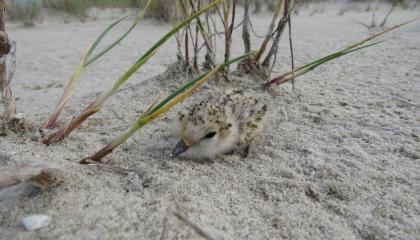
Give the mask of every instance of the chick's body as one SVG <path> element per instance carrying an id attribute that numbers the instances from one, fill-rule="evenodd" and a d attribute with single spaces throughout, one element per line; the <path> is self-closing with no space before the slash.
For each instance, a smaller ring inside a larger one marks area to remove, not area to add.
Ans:
<path id="1" fill-rule="evenodd" d="M 227 90 L 221 94 L 195 104 L 189 108 L 178 113 L 174 123 L 174 135 L 181 140 L 173 151 L 173 155 L 178 155 L 184 152 L 191 157 L 198 158 L 211 158 L 219 154 L 232 151 L 241 146 L 247 147 L 261 130 L 264 124 L 264 120 L 267 110 L 267 106 L 255 98 L 244 94 L 241 90 Z"/>

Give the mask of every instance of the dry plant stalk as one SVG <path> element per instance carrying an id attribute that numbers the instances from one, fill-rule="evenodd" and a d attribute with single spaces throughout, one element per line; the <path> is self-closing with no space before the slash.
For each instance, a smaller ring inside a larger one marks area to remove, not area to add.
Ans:
<path id="1" fill-rule="evenodd" d="M 250 5 L 250 0 L 244 0 L 244 15 L 243 19 L 242 36 L 243 41 L 244 45 L 244 53 L 247 53 L 251 51 L 251 47 L 250 30 L 250 15 L 249 11 Z"/>
<path id="2" fill-rule="evenodd" d="M 44 190 L 49 189 L 57 185 L 61 182 L 61 172 L 57 169 L 38 166 L 22 165 L 24 166 L 1 168 L 0 171 L 0 189 L 3 188 L 12 186 L 20 183 L 27 182 L 31 184 Z"/>
<path id="3" fill-rule="evenodd" d="M 202 37 L 204 41 L 204 43 L 207 49 L 208 61 L 209 61 L 208 66 L 213 67 L 211 66 L 215 66 L 215 56 L 211 40 L 209 38 L 209 34 L 208 34 L 203 26 L 203 24 L 199 16 L 197 19 L 197 26 L 196 30 L 199 30 Z M 193 0 L 189 0 L 190 5 L 193 13 L 196 13 L 198 8 L 199 9 L 200 9 L 201 4 L 201 0 L 198 0 L 198 7 L 197 10 L 194 3 Z M 195 53 L 195 54 L 194 58 L 197 59 L 198 51 L 198 38 L 196 38 Z M 209 12 L 206 12 L 206 17 L 208 17 Z M 198 37 L 198 36 L 196 33 L 196 37 Z"/>
<path id="4" fill-rule="evenodd" d="M 379 26 L 381 27 L 385 27 L 387 21 L 389 17 L 393 11 L 397 4 L 395 3 L 394 3 L 388 12 Z"/>
<path id="5" fill-rule="evenodd" d="M 271 69 L 272 70 L 275 65 L 279 42 L 285 28 L 289 23 L 289 31 L 290 29 L 290 24 L 291 14 L 295 4 L 295 0 L 278 0 L 274 13 L 266 34 L 256 55 L 255 59 L 251 59 L 238 65 L 238 69 L 245 73 L 257 73 L 262 76 L 267 77 L 272 73 L 269 70 L 272 59 L 274 57 Z M 250 34 L 249 32 L 251 25 L 249 14 L 249 0 L 244 3 L 245 8 L 243 20 L 242 37 L 245 49 L 247 51 L 250 45 Z M 263 56 L 268 49 L 266 57 L 262 60 Z M 270 40 L 272 43 L 270 47 L 269 46 Z M 280 16 L 283 11 L 281 19 Z"/>
<path id="6" fill-rule="evenodd" d="M 235 19 L 236 11 L 236 0 L 227 0 L 227 8 L 224 4 L 224 21 L 223 19 L 225 34 L 224 33 L 225 39 L 225 52 L 224 61 L 226 62 L 230 60 L 231 50 L 232 39 L 232 35 L 234 28 Z M 229 23 L 229 19 L 231 19 L 230 25 Z M 225 69 L 229 71 L 229 68 Z"/>
<path id="7" fill-rule="evenodd" d="M 291 17 L 289 13 L 288 25 L 289 45 L 290 52 L 291 58 L 291 68 L 293 72 L 295 68 L 294 65 L 294 52 L 293 47 L 292 32 L 292 28 Z M 291 79 L 292 83 L 292 87 L 293 91 L 295 89 L 295 85 L 294 78 Z M 273 67 L 274 65 L 276 63 L 273 63 Z M 271 76 L 271 73 L 270 74 Z"/>
<path id="8" fill-rule="evenodd" d="M 362 25 L 368 29 L 376 28 L 377 27 L 384 28 L 386 24 L 388 19 L 397 5 L 397 3 L 393 3 L 389 11 L 387 12 L 382 21 L 379 25 L 378 23 L 377 25 L 376 16 L 375 14 L 372 14 L 371 23 L 369 24 L 363 23 L 365 22 L 358 21 L 356 20 L 357 23 L 361 25 Z"/>
<path id="9" fill-rule="evenodd" d="M 185 64 L 188 68 L 189 64 L 190 66 L 189 61 L 189 44 L 188 33 L 189 27 L 186 27 L 185 32 L 185 41 L 184 45 L 185 49 Z M 185 15 L 185 18 L 187 18 L 187 15 Z"/>
<path id="10" fill-rule="evenodd" d="M 290 15 L 295 5 L 294 0 L 286 0 L 284 4 L 284 10 L 282 18 L 280 19 L 278 23 L 275 31 L 276 33 L 275 37 L 274 37 L 272 45 L 264 60 L 262 64 L 263 67 L 269 67 L 270 62 L 272 57 L 277 54 L 278 46 L 280 39 L 285 28 L 290 19 Z"/>
<path id="11" fill-rule="evenodd" d="M 273 15 L 273 17 L 268 29 L 267 33 L 255 58 L 256 62 L 258 62 L 261 58 L 267 47 L 267 45 L 271 39 L 275 25 L 276 22 L 279 17 L 282 10 L 283 8 L 284 10 L 285 0 L 279 0 L 279 2 L 277 6 Z"/>
<path id="12" fill-rule="evenodd" d="M 6 13 L 5 15 L 6 5 L 5 0 L 0 0 L 0 27 L 1 35 L 0 56 L 1 58 L 5 55 L 10 51 L 10 45 L 8 37 L 6 33 L 5 32 L 5 21 Z M 1 94 L 3 94 L 4 89 L 6 86 L 6 77 L 7 79 L 6 72 L 6 65 L 3 61 L 0 65 L 0 86 Z"/>
<path id="13" fill-rule="evenodd" d="M 14 119 L 16 115 L 16 107 L 15 98 L 10 87 L 10 83 L 13 76 L 14 70 L 13 66 L 8 75 L 7 70 L 6 59 L 12 48 L 12 44 L 11 44 L 7 35 L 5 31 L 5 19 L 6 15 L 5 11 L 6 9 L 6 5 L 5 0 L 0 0 L 0 89 L 1 95 L 0 102 L 4 107 L 4 118 L 8 121 Z M 14 58 L 14 54 L 12 57 Z"/>

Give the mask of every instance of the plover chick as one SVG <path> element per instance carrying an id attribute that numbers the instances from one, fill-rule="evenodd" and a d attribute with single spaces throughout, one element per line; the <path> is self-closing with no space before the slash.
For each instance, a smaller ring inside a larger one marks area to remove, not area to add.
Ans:
<path id="1" fill-rule="evenodd" d="M 264 120 L 267 110 L 267 106 L 256 98 L 246 95 L 240 90 L 234 90 L 230 89 L 220 95 L 195 104 L 191 107 L 180 111 L 174 120 L 173 128 L 175 136 L 180 139 L 170 155 L 174 157 L 183 153 L 192 158 L 212 158 L 217 155 L 234 151 L 243 148 L 247 150 L 250 144 L 262 129 L 264 124 Z"/>

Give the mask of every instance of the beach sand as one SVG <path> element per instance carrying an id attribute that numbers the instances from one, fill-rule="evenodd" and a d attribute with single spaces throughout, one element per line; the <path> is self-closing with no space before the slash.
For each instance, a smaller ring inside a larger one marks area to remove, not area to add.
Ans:
<path id="1" fill-rule="evenodd" d="M 177 140 L 171 136 L 171 120 L 180 106 L 143 128 L 105 159 L 105 164 L 98 166 L 78 165 L 79 160 L 92 154 L 128 127 L 160 92 L 167 93 L 189 79 L 182 77 L 173 78 L 161 75 L 176 59 L 176 42 L 172 39 L 109 100 L 101 111 L 93 116 L 65 140 L 53 146 L 42 145 L 37 132 L 21 136 L 13 134 L 0 138 L 0 167 L 24 164 L 42 164 L 63 170 L 63 183 L 49 191 L 40 191 L 26 183 L 0 191 L 0 239 L 200 239 L 199 235 L 187 224 L 173 214 L 180 213 L 216 239 L 420 239 L 420 22 L 415 22 L 379 38 L 386 41 L 378 45 L 331 62 L 296 80 L 294 91 L 288 83 L 263 92 L 258 86 L 262 84 L 246 76 L 236 77 L 231 85 L 255 94 L 269 103 L 269 115 L 265 130 L 251 147 L 249 155 L 244 158 L 235 155 L 221 156 L 211 160 L 172 159 L 169 155 Z M 33 28 L 25 28 L 18 24 L 9 24 L 7 30 L 10 38 L 17 41 L 17 70 L 12 85 L 17 101 L 18 110 L 34 126 L 39 127 L 51 112 L 86 47 L 112 20 L 101 19 L 84 23 L 74 21 L 66 25 L 61 21 L 45 21 Z M 323 9 L 320 4 L 300 10 L 293 18 L 293 34 L 296 65 L 302 65 L 364 38 L 380 29 L 368 29 L 355 21 L 370 22 L 373 11 L 382 17 L 389 7 L 384 5 L 375 10 L 347 9 L 345 4 Z M 59 121 L 61 126 L 79 112 L 101 92 L 105 90 L 161 36 L 171 28 L 146 19 L 113 51 L 87 68 L 80 77 L 77 88 Z M 21 225 L 22 218 L 33 213 L 51 216 L 50 226 L 29 233 Z M 283 35 L 273 77 L 290 69 L 287 35 Z M 391 16 L 387 25 L 391 26 L 419 15 L 419 10 L 397 8 Z M 263 36 L 271 16 L 267 11 L 251 16 L 255 32 Z M 184 103 L 195 101 L 204 95 L 212 94 L 212 88 L 224 86 L 210 83 Z M 241 34 L 239 30 L 234 36 L 232 56 L 242 54 Z M 130 25 L 128 21 L 110 35 L 114 38 Z M 254 36 L 251 43 L 255 49 L 262 40 Z M 224 51 L 221 42 L 217 51 Z"/>

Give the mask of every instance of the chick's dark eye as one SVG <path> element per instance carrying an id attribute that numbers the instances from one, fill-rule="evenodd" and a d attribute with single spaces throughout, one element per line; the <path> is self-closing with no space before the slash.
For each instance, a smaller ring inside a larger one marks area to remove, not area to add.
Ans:
<path id="1" fill-rule="evenodd" d="M 210 132 L 206 135 L 205 136 L 203 139 L 209 139 L 215 136 L 216 134 L 216 132 Z"/>

